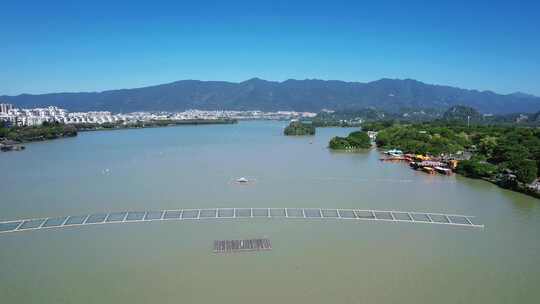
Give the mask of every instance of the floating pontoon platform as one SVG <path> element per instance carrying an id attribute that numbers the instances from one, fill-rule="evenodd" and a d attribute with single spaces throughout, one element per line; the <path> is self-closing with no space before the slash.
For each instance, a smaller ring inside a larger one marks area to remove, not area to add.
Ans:
<path id="1" fill-rule="evenodd" d="M 218 240 L 214 241 L 214 253 L 228 253 L 241 252 L 264 251 L 268 251 L 272 249 L 271 244 L 269 239 L 265 238 L 261 239 L 257 239 L 237 240 Z"/>
<path id="2" fill-rule="evenodd" d="M 398 223 L 414 223 L 435 224 L 476 228 L 481 228 L 485 226 L 478 223 L 474 216 L 425 212 L 381 210 L 339 209 L 307 208 L 214 208 L 212 209 L 187 209 L 144 211 L 127 211 L 67 216 L 0 221 L 0 233 L 27 231 L 55 228 L 63 228 L 101 224 L 147 222 L 154 221 L 189 220 L 193 221 L 237 219 L 242 220 L 283 219 L 297 220 L 302 219 L 316 221 L 334 220 L 379 221 Z"/>

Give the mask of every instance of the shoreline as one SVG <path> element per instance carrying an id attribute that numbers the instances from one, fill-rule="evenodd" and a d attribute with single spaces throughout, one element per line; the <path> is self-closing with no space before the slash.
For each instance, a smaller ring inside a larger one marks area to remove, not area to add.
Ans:
<path id="1" fill-rule="evenodd" d="M 500 188 L 514 192 L 521 193 L 525 195 L 539 199 L 540 199 L 540 192 L 535 191 L 530 189 L 526 186 L 520 185 L 519 184 L 515 187 L 507 187 L 503 185 L 501 185 L 498 181 L 494 179 L 484 178 L 478 178 L 470 177 L 465 175 L 459 174 L 459 175 L 467 178 L 484 180 L 497 186 Z"/>
<path id="2" fill-rule="evenodd" d="M 48 137 L 44 134 L 42 134 L 32 137 L 27 137 L 22 139 L 4 139 L 7 144 L 3 144 L 0 140 L 1 152 L 22 151 L 26 149 L 23 144 L 38 142 L 42 142 L 52 140 L 75 137 L 81 132 L 111 131 L 118 130 L 144 129 L 149 128 L 160 128 L 180 126 L 212 125 L 233 124 L 237 124 L 239 120 L 233 119 L 220 119 L 218 120 L 190 120 L 168 121 L 158 121 L 142 122 L 135 124 L 129 124 L 125 125 L 121 124 L 112 124 L 104 126 L 97 124 L 89 124 L 85 125 L 72 124 L 68 125 L 64 124 L 59 124 L 54 127 L 62 127 L 62 131 Z M 44 129 L 50 126 L 39 126 L 32 129 L 34 127 L 24 127 L 28 130 L 46 130 Z M 66 126 L 69 130 L 65 130 Z"/>
<path id="3" fill-rule="evenodd" d="M 214 125 L 237 124 L 239 120 L 186 120 L 184 121 L 178 121 L 167 123 L 152 123 L 148 124 L 142 123 L 142 125 L 134 125 L 136 124 L 128 125 L 115 125 L 111 127 L 104 127 L 100 125 L 88 128 L 83 125 L 75 125 L 78 132 L 84 132 L 105 131 L 124 130 L 137 129 L 156 128 L 160 128 L 180 126 L 205 125 Z"/>
<path id="4" fill-rule="evenodd" d="M 519 184 L 514 185 L 516 186 L 504 186 L 496 179 L 489 178 L 485 177 L 478 177 L 478 178 L 470 176 L 454 171 L 452 171 L 453 174 L 458 175 L 462 177 L 477 180 L 482 180 L 490 183 L 500 188 L 510 191 L 519 193 L 535 198 L 540 199 L 540 192 L 535 191 L 530 189 L 525 185 Z M 380 155 L 385 153 L 378 147 L 374 147 Z M 437 173 L 437 175 L 445 176 L 443 174 Z M 413 170 L 418 171 L 422 170 L 417 170 L 413 168 Z M 429 173 L 424 173 L 427 174 Z"/>

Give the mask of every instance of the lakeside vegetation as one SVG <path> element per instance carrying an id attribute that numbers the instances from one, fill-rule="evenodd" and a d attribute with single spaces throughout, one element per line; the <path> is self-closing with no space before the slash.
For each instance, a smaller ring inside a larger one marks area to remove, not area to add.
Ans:
<path id="1" fill-rule="evenodd" d="M 329 148 L 333 150 L 350 150 L 367 149 L 371 147 L 371 141 L 367 133 L 363 131 L 356 131 L 351 133 L 346 137 L 339 137 L 337 136 L 332 138 L 329 143 Z"/>
<path id="2" fill-rule="evenodd" d="M 284 135 L 291 136 L 300 136 L 311 135 L 315 135 L 316 129 L 315 131 L 315 126 L 310 123 L 306 123 L 298 121 L 292 121 L 284 130 Z"/>
<path id="3" fill-rule="evenodd" d="M 48 140 L 64 137 L 72 137 L 77 136 L 77 127 L 70 125 L 66 125 L 58 123 L 50 123 L 45 122 L 41 126 L 21 127 L 16 127 L 8 128 L 3 125 L 0 125 L 0 139 L 3 138 L 12 141 L 20 143 L 24 142 Z"/>
<path id="4" fill-rule="evenodd" d="M 78 132 L 87 131 L 113 130 L 120 129 L 145 128 L 185 125 L 229 124 L 237 123 L 236 119 L 222 119 L 208 120 L 198 119 L 196 120 L 167 120 L 141 121 L 134 123 L 124 124 L 123 122 L 96 124 L 89 123 L 83 124 L 64 124 L 56 122 L 53 123 L 45 122 L 41 125 L 37 126 L 13 127 L 7 127 L 4 123 L 0 122 L 0 145 L 3 151 L 21 150 L 21 143 L 37 141 L 49 140 L 66 137 L 73 137 L 78 135 Z"/>
<path id="5" fill-rule="evenodd" d="M 74 124 L 77 130 L 82 131 L 92 131 L 103 130 L 124 129 L 143 128 L 162 127 L 172 126 L 187 125 L 198 125 L 221 124 L 234 124 L 238 122 L 236 119 L 191 119 L 189 120 L 162 120 L 140 121 L 134 123 L 130 123 L 126 124 L 121 121 L 114 123 L 105 123 L 101 124 L 93 123 L 78 124 Z"/>
<path id="6" fill-rule="evenodd" d="M 423 123 L 421 124 L 398 124 L 387 127 L 380 130 L 377 135 L 376 142 L 377 146 L 384 149 L 391 149 L 396 148 L 401 150 L 406 153 L 435 155 L 456 153 L 459 151 L 463 151 L 471 147 L 472 143 L 470 136 L 461 129 L 451 125 L 439 125 L 431 123 Z"/>
<path id="7" fill-rule="evenodd" d="M 373 129 L 378 131 L 376 143 L 379 148 L 388 149 L 399 149 L 407 153 L 429 155 L 440 157 L 447 157 L 467 153 L 471 156 L 466 159 L 460 160 L 455 172 L 471 178 L 481 178 L 495 183 L 503 187 L 538 196 L 537 186 L 533 184 L 539 177 L 540 159 L 540 128 L 500 125 L 469 125 L 455 120 L 449 121 L 439 121 L 411 124 L 392 124 L 388 127 L 389 122 L 368 124 L 366 128 Z"/>

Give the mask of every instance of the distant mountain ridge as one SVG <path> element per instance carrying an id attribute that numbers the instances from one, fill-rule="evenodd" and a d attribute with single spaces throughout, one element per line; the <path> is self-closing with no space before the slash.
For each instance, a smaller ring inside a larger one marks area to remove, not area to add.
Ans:
<path id="1" fill-rule="evenodd" d="M 188 109 L 261 110 L 266 111 L 289 110 L 317 112 L 323 109 L 339 110 L 372 107 L 387 111 L 394 112 L 402 108 L 448 108 L 455 105 L 464 105 L 472 107 L 483 113 L 501 114 L 523 112 L 536 112 L 540 110 L 540 97 L 521 93 L 503 95 L 488 91 L 467 90 L 448 86 L 433 85 L 410 79 L 382 79 L 366 83 L 311 79 L 301 80 L 291 79 L 281 82 L 253 78 L 242 82 L 184 80 L 153 86 L 129 89 L 112 90 L 100 92 L 56 93 L 35 95 L 25 94 L 14 96 L 0 96 L 0 102 L 12 103 L 19 107 L 34 107 L 54 105 L 73 111 L 92 111 L 105 110 L 113 112 L 156 111 L 179 111 Z"/>

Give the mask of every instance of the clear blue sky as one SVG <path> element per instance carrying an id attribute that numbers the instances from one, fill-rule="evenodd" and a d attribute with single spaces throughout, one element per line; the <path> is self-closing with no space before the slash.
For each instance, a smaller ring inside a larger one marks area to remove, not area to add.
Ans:
<path id="1" fill-rule="evenodd" d="M 540 95 L 540 1 L 414 1 L 254 1 L 179 1 L 163 2 L 155 0 L 144 2 L 81 1 L 78 5 L 71 1 L 3 1 L 0 5 L 0 94 L 39 93 L 65 91 L 99 91 L 109 89 L 136 87 L 187 79 L 240 81 L 254 77 L 275 80 L 315 78 L 354 81 L 369 81 L 381 78 L 413 78 L 425 82 L 506 93 L 519 91 Z"/>

